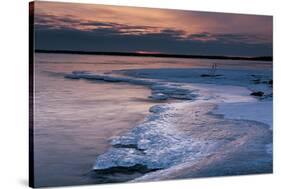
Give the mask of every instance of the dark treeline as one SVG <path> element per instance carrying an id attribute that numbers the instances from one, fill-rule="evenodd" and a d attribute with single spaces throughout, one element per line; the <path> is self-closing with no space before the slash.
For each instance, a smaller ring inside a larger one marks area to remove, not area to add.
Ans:
<path id="1" fill-rule="evenodd" d="M 247 57 L 227 56 L 221 56 L 201 55 L 192 55 L 172 54 L 164 54 L 158 53 L 160 54 L 155 53 L 151 54 L 138 53 L 130 52 L 99 52 L 81 51 L 61 50 L 40 50 L 38 49 L 34 52 L 41 53 L 47 53 L 66 54 L 73 54 L 92 55 L 102 55 L 121 56 L 130 56 L 149 57 L 158 57 L 177 58 L 187 58 L 206 59 L 217 59 L 236 60 L 245 60 L 264 61 L 271 61 L 273 60 L 272 56 L 267 56 L 251 57 Z"/>

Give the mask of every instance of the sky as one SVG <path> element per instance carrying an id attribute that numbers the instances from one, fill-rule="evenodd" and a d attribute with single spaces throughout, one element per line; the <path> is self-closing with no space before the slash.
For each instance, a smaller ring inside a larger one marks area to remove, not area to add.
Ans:
<path id="1" fill-rule="evenodd" d="M 34 8 L 35 44 L 35 49 L 52 50 L 98 51 L 101 52 L 128 52 L 151 53 L 180 54 L 203 55 L 242 56 L 272 56 L 272 16 L 249 15 L 191 11 L 184 10 L 162 9 L 142 8 L 122 6 L 115 6 L 91 4 L 63 3 L 36 1 Z"/>

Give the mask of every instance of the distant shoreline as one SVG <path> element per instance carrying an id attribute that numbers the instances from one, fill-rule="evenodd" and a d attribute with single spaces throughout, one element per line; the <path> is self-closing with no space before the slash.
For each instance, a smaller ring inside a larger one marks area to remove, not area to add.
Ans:
<path id="1" fill-rule="evenodd" d="M 148 57 L 155 57 L 174 58 L 183 58 L 202 59 L 215 59 L 234 60 L 243 60 L 262 61 L 272 61 L 274 57 L 269 56 L 249 57 L 229 56 L 220 56 L 200 55 L 192 55 L 172 54 L 166 54 L 156 53 L 150 54 L 127 52 L 104 52 L 84 51 L 80 51 L 60 50 L 44 50 L 36 49 L 35 52 L 38 53 L 46 53 L 65 54 L 72 54 L 91 55 L 99 55 L 118 56 L 129 56 Z"/>

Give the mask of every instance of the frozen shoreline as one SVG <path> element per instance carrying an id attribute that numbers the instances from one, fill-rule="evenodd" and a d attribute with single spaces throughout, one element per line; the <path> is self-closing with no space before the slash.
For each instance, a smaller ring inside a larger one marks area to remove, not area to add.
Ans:
<path id="1" fill-rule="evenodd" d="M 128 70 L 117 71 L 129 76 L 140 78 L 159 79 L 162 81 L 182 83 L 188 83 L 190 89 L 199 90 L 202 97 L 196 99 L 212 100 L 216 99 L 217 108 L 212 112 L 216 114 L 223 114 L 226 119 L 234 119 L 251 120 L 267 124 L 272 131 L 272 117 L 273 113 L 272 100 L 272 86 L 267 82 L 272 81 L 272 70 L 250 70 L 244 69 L 240 70 L 224 69 L 217 70 L 216 74 L 221 75 L 218 77 L 211 78 L 200 77 L 204 74 L 208 73 L 209 69 L 197 69 L 193 68 L 189 69 L 178 69 L 150 69 Z M 253 92 L 262 92 L 265 94 L 261 97 L 249 96 Z"/>
<path id="2" fill-rule="evenodd" d="M 209 156 L 214 156 L 214 161 L 230 154 L 241 152 L 240 154 L 246 153 L 245 146 L 250 145 L 258 150 L 252 152 L 257 155 L 247 161 L 252 162 L 263 160 L 267 164 L 261 163 L 261 172 L 269 172 L 273 168 L 270 164 L 272 157 L 271 141 L 272 137 L 272 89 L 267 82 L 272 78 L 272 73 L 267 71 L 258 71 L 254 72 L 245 70 L 219 70 L 218 74 L 223 77 L 208 78 L 200 77 L 203 73 L 208 73 L 208 69 L 139 69 L 118 71 L 126 76 L 75 71 L 65 76 L 66 78 L 79 79 L 102 80 L 108 82 L 123 82 L 140 85 L 144 85 L 150 87 L 152 91 L 150 98 L 154 100 L 164 101 L 169 99 L 182 101 L 151 107 L 151 114 L 139 125 L 125 135 L 118 137 L 112 141 L 112 147 L 106 153 L 99 156 L 93 170 L 109 170 L 113 168 L 128 168 L 136 166 L 140 166 L 150 170 L 162 170 L 149 173 L 135 180 L 157 180 L 174 178 L 173 173 L 178 172 L 177 166 L 182 165 L 180 169 L 186 169 L 194 166 L 198 167 L 205 164 Z M 252 91 L 264 91 L 264 99 L 259 99 L 250 95 Z M 229 145 L 235 148 L 230 152 L 223 147 Z M 194 176 L 187 174 L 186 177 L 205 176 L 194 172 Z M 210 114 L 223 114 L 225 119 Z M 232 175 L 244 169 L 241 163 L 241 169 L 229 174 Z M 262 133 L 266 140 L 259 139 Z M 262 140 L 254 145 L 253 140 Z M 255 173 L 253 169 L 247 173 Z M 224 171 L 217 171 L 215 175 Z M 256 83 L 258 77 L 260 83 Z"/>

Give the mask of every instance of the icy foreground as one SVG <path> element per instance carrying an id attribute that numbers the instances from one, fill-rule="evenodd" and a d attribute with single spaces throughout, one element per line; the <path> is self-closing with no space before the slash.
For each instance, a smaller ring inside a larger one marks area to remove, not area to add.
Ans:
<path id="1" fill-rule="evenodd" d="M 107 169 L 113 167 L 131 167 L 139 165 L 145 166 L 146 169 L 151 169 L 151 170 L 167 168 L 180 163 L 188 161 L 192 161 L 208 154 L 208 150 L 218 144 L 214 144 L 202 145 L 200 141 L 193 140 L 192 138 L 185 134 L 181 134 L 178 128 L 171 126 L 172 125 L 177 125 L 178 120 L 183 115 L 176 115 L 184 109 L 185 104 L 181 103 L 182 104 L 164 105 L 159 105 L 153 106 L 150 110 L 151 113 L 144 122 L 136 127 L 130 132 L 123 136 L 117 138 L 112 141 L 112 148 L 107 152 L 99 157 L 96 164 L 93 169 L 98 170 Z"/>
<path id="2" fill-rule="evenodd" d="M 151 89 L 151 99 L 160 101 L 179 100 L 160 105 L 156 105 L 150 108 L 150 113 L 145 120 L 129 132 L 112 140 L 112 147 L 105 153 L 99 156 L 93 168 L 94 171 L 108 171 L 138 168 L 144 169 L 148 172 L 155 171 L 136 179 L 135 181 L 208 176 L 243 174 L 272 172 L 272 125 L 272 88 L 268 83 L 272 77 L 272 72 L 258 71 L 254 73 L 244 70 L 220 70 L 219 77 L 207 78 L 201 77 L 207 69 L 163 69 L 145 70 L 124 70 L 120 72 L 125 75 L 98 74 L 81 71 L 72 72 L 64 77 L 72 79 L 79 79 L 100 80 L 108 82 L 123 82 L 146 86 Z M 260 97 L 252 97 L 251 92 L 262 91 L 264 95 Z M 223 114 L 224 118 L 214 114 Z"/>

